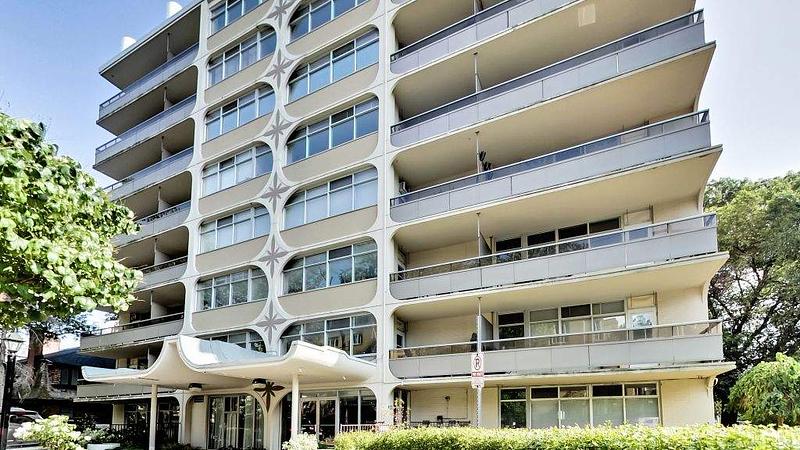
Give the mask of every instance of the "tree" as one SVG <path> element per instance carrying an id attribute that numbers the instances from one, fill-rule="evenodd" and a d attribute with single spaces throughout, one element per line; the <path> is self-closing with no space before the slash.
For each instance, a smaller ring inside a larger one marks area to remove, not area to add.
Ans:
<path id="1" fill-rule="evenodd" d="M 763 361 L 774 359 L 777 353 L 796 354 L 800 348 L 800 308 L 796 308 L 800 293 L 800 174 L 790 173 L 785 176 L 756 181 L 725 178 L 710 183 L 706 190 L 705 201 L 707 209 L 718 212 L 719 249 L 730 252 L 730 258 L 713 278 L 709 290 L 709 306 L 712 317 L 723 319 L 724 330 L 723 346 L 726 359 L 736 363 L 736 369 L 719 377 L 717 393 L 724 405 L 727 401 L 728 394 L 738 376 L 748 369 Z M 737 419 L 730 408 L 723 408 L 723 422 L 730 423 Z"/>
<path id="2" fill-rule="evenodd" d="M 770 424 L 795 426 L 800 424 L 800 362 L 779 352 L 774 362 L 762 362 L 745 372 L 730 391 L 729 406 L 737 411 L 741 418 L 755 424 L 766 425 Z"/>
<path id="3" fill-rule="evenodd" d="M 128 209 L 111 201 L 90 175 L 82 170 L 77 162 L 69 158 L 57 155 L 57 146 L 44 141 L 44 125 L 11 118 L 0 112 L 0 329 L 13 329 L 32 322 L 40 322 L 53 318 L 68 318 L 101 305 L 117 311 L 126 309 L 141 276 L 140 272 L 126 267 L 115 260 L 111 239 L 115 235 L 135 233 L 136 226 Z"/>

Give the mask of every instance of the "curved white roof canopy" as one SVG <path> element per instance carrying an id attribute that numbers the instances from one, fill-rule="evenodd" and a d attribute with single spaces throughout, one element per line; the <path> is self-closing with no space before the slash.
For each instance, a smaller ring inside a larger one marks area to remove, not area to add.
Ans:
<path id="1" fill-rule="evenodd" d="M 205 340 L 187 336 L 166 337 L 160 355 L 149 368 L 142 370 L 122 368 L 116 369 L 82 367 L 83 378 L 91 382 L 145 385 L 156 385 L 187 390 L 189 383 L 200 383 L 206 389 L 245 387 L 251 384 L 253 379 L 259 378 L 286 383 L 290 383 L 294 374 L 300 374 L 302 383 L 309 384 L 339 381 L 362 381 L 374 374 L 375 364 L 353 357 L 341 350 L 330 347 L 322 347 L 295 340 L 286 355 L 278 357 L 242 348 L 237 345 L 219 341 Z"/>

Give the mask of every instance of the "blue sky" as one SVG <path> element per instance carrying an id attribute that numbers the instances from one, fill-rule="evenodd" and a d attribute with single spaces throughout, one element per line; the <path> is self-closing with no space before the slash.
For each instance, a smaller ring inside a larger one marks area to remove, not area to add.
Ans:
<path id="1" fill-rule="evenodd" d="M 62 152 L 79 160 L 85 168 L 91 168 L 95 147 L 113 137 L 96 125 L 98 104 L 116 93 L 115 89 L 97 74 L 98 67 L 117 53 L 123 34 L 139 38 L 165 18 L 166 0 L 0 0 L 4 18 L 0 31 L 0 98 L 0 110 L 46 123 L 49 127 L 49 138 L 61 146 Z M 773 0 L 758 2 L 743 0 L 699 0 L 697 7 L 706 9 L 706 37 L 719 43 L 701 99 L 701 108 L 711 108 L 713 141 L 724 144 L 725 151 L 713 175 L 758 178 L 779 175 L 788 170 L 800 170 L 800 154 L 793 130 L 798 129 L 796 108 L 800 103 L 799 75 L 800 31 L 795 19 L 800 13 L 800 2 L 793 0 Z M 111 180 L 95 173 L 104 185 Z"/>

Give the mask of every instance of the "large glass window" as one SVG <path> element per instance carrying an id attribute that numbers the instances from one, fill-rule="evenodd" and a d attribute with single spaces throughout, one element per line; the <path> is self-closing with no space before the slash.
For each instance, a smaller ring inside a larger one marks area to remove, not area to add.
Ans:
<path id="1" fill-rule="evenodd" d="M 201 252 L 206 252 L 231 245 L 268 234 L 270 230 L 270 223 L 268 211 L 264 206 L 256 206 L 218 219 L 203 223 L 200 225 Z"/>
<path id="2" fill-rule="evenodd" d="M 322 120 L 306 126 L 302 126 L 292 133 L 287 144 L 288 152 L 288 163 L 293 163 L 308 158 L 317 154 L 377 131 L 378 125 L 378 98 L 373 98 L 336 113 Z"/>
<path id="3" fill-rule="evenodd" d="M 500 390 L 501 422 L 502 427 L 523 427 L 538 428 L 597 425 L 620 425 L 624 423 L 655 425 L 659 424 L 658 392 L 657 383 L 633 383 L 627 384 L 561 386 L 522 388 L 505 388 Z M 530 424 L 526 422 L 526 417 L 530 417 Z"/>
<path id="4" fill-rule="evenodd" d="M 360 5 L 369 0 L 318 0 L 307 2 L 296 10 L 290 22 L 291 32 L 291 41 L 301 37 L 313 30 L 350 10 L 356 6 Z"/>
<path id="5" fill-rule="evenodd" d="M 212 110 L 206 115 L 206 139 L 210 140 L 220 135 L 228 132 L 257 118 L 270 113 L 274 110 L 275 100 L 274 92 L 271 87 L 266 86 L 246 94 L 223 106 Z"/>
<path id="6" fill-rule="evenodd" d="M 378 31 L 374 29 L 345 44 L 326 55 L 310 63 L 302 65 L 294 72 L 289 82 L 289 100 L 293 101 L 324 87 L 342 78 L 377 62 L 378 58 Z"/>
<path id="7" fill-rule="evenodd" d="M 377 171 L 374 167 L 334 180 L 323 185 L 298 192 L 290 197 L 285 208 L 284 228 L 287 229 L 373 205 L 377 204 Z"/>
<path id="8" fill-rule="evenodd" d="M 208 85 L 212 86 L 229 77 L 241 70 L 266 57 L 274 52 L 276 45 L 276 36 L 274 30 L 270 29 L 268 30 L 260 31 L 254 35 L 231 47 L 218 56 L 210 60 L 208 64 Z"/>
<path id="9" fill-rule="evenodd" d="M 340 285 L 377 277 L 377 245 L 372 240 L 316 254 L 292 259 L 286 266 L 283 273 L 284 285 L 284 294 L 288 294 Z"/>
<path id="10" fill-rule="evenodd" d="M 220 341 L 235 344 L 243 348 L 264 353 L 267 351 L 262 337 L 256 331 L 238 331 L 222 334 L 209 336 L 203 338 L 215 341 Z"/>
<path id="11" fill-rule="evenodd" d="M 244 182 L 248 180 L 269 173 L 272 169 L 273 161 L 272 152 L 266 144 L 259 144 L 228 158 L 205 167 L 202 173 L 203 195 L 208 195 Z"/>
<path id="12" fill-rule="evenodd" d="M 258 268 L 252 268 L 201 280 L 197 284 L 197 291 L 200 309 L 204 310 L 238 304 L 266 299 L 268 295 L 268 284 L 264 272 Z"/>
<path id="13" fill-rule="evenodd" d="M 211 33 L 215 33 L 238 19 L 259 5 L 263 0 L 229 0 L 219 3 L 221 4 L 211 10 Z"/>
<path id="14" fill-rule="evenodd" d="M 626 321 L 625 300 L 609 302 L 573 305 L 532 311 L 528 311 L 528 330 L 527 335 L 532 337 L 598 331 L 612 331 L 626 328 Z M 500 339 L 518 338 L 526 336 L 525 329 L 525 313 L 517 312 L 498 314 L 498 333 Z"/>
<path id="15" fill-rule="evenodd" d="M 375 358 L 377 346 L 377 331 L 376 322 L 373 316 L 369 314 L 362 315 L 296 323 L 285 330 L 281 337 L 281 344 L 282 352 L 286 353 L 290 348 L 292 342 L 297 341 L 309 342 L 315 345 L 333 347 L 344 351 L 353 356 L 368 358 Z"/>
<path id="16" fill-rule="evenodd" d="M 241 395 L 213 396 L 209 397 L 209 428 L 208 449 L 229 448 L 239 448 L 244 449 L 263 448 L 263 438 L 264 418 L 261 406 L 255 398 L 250 395 L 245 394 Z"/>

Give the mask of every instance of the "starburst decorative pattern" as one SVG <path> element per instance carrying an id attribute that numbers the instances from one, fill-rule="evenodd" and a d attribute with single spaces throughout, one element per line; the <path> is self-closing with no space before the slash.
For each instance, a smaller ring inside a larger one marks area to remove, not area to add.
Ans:
<path id="1" fill-rule="evenodd" d="M 276 81 L 276 85 L 280 85 L 282 77 L 295 61 L 284 56 L 280 49 L 278 50 L 273 60 L 272 67 L 268 70 L 267 75 L 271 77 L 274 77 Z"/>
<path id="2" fill-rule="evenodd" d="M 294 3 L 294 0 L 276 0 L 272 10 L 267 17 L 273 19 L 277 20 L 278 24 L 281 25 L 283 20 L 283 17 L 288 14 L 292 4 Z"/>
<path id="3" fill-rule="evenodd" d="M 282 248 L 277 245 L 276 241 L 277 240 L 273 238 L 270 249 L 268 249 L 262 261 L 264 261 L 269 268 L 270 276 L 272 276 L 280 260 L 288 254 L 288 252 Z"/>
<path id="4" fill-rule="evenodd" d="M 271 186 L 268 186 L 268 188 L 264 195 L 264 196 L 271 204 L 273 211 L 277 211 L 277 202 L 281 199 L 282 195 L 290 189 L 290 187 L 280 182 L 276 174 L 273 178 L 273 182 Z"/>
<path id="5" fill-rule="evenodd" d="M 274 333 L 278 328 L 281 324 L 285 323 L 287 320 L 277 313 L 274 309 L 274 304 L 271 300 L 270 302 L 263 320 L 256 323 L 257 326 L 264 328 L 267 334 L 269 342 L 272 342 Z"/>
<path id="6" fill-rule="evenodd" d="M 291 127 L 291 122 L 284 119 L 281 115 L 278 109 L 275 113 L 275 119 L 271 127 L 265 134 L 269 138 L 274 140 L 274 148 L 278 148 L 279 144 L 279 138 L 283 136 L 284 132 Z"/>

